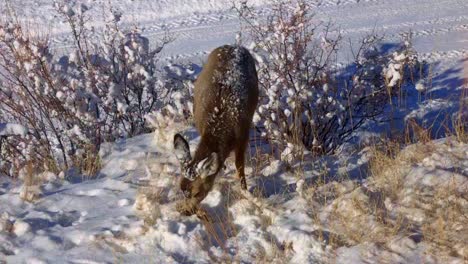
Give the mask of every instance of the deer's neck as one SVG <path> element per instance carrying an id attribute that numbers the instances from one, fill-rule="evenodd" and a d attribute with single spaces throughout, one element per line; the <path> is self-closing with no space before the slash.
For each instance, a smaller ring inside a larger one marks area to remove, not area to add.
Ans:
<path id="1" fill-rule="evenodd" d="M 200 142 L 198 145 L 196 150 L 194 154 L 193 162 L 198 162 L 204 159 L 213 152 L 218 152 L 209 146 L 211 142 L 204 137 L 202 137 Z"/>
<path id="2" fill-rule="evenodd" d="M 224 162 L 227 157 L 226 153 L 224 152 L 225 148 L 223 142 L 221 142 L 216 138 L 212 138 L 202 137 L 200 142 L 194 154 L 194 156 L 192 160 L 195 164 L 202 160 L 206 158 L 212 153 L 214 152 L 218 154 L 219 160 L 220 163 L 224 163 Z"/>

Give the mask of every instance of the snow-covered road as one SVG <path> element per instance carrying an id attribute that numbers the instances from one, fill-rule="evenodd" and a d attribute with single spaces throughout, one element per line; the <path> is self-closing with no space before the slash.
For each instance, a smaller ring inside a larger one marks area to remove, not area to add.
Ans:
<path id="1" fill-rule="evenodd" d="M 321 1 L 309 0 L 317 7 L 313 10 L 319 20 L 333 22 L 338 30 L 342 32 L 344 38 L 354 40 L 372 32 L 385 36 L 384 41 L 391 42 L 400 40 L 403 33 L 412 32 L 416 49 L 427 57 L 434 60 L 459 58 L 467 55 L 468 45 L 468 0 L 411 0 L 331 0 Z M 232 1 L 224 0 L 220 1 L 184 0 L 170 1 L 164 0 L 154 1 L 150 0 L 120 1 L 110 0 L 113 9 L 123 11 L 124 15 L 123 20 L 127 25 L 139 25 L 146 36 L 159 40 L 167 30 L 176 39 L 165 48 L 162 56 L 172 59 L 192 58 L 198 60 L 214 48 L 225 43 L 233 43 L 241 25 L 232 6 Z M 13 6 L 20 19 L 51 34 L 52 42 L 55 48 L 65 48 L 71 44 L 70 36 L 66 33 L 66 28 L 55 15 L 51 1 L 41 0 L 25 0 L 23 1 L 13 1 Z M 92 7 L 90 14 L 96 19 L 94 23 L 100 25 L 99 19 L 109 5 L 107 0 L 81 0 L 79 1 Z M 251 0 L 250 3 L 257 7 L 260 16 L 267 16 L 271 10 L 267 0 Z"/>

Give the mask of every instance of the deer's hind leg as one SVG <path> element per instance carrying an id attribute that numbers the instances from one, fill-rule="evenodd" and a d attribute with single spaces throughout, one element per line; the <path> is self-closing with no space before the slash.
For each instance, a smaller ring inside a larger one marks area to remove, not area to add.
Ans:
<path id="1" fill-rule="evenodd" d="M 242 190 L 247 190 L 247 186 L 246 181 L 244 169 L 245 169 L 245 152 L 248 145 L 248 136 L 246 140 L 242 140 L 240 144 L 238 144 L 235 148 L 235 162 L 237 173 L 237 177 L 239 178 L 241 185 Z"/>

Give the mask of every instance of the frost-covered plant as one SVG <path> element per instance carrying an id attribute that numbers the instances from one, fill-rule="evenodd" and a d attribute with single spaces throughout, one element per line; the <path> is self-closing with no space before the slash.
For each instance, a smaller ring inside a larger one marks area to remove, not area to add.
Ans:
<path id="1" fill-rule="evenodd" d="M 56 95 L 56 87 L 62 85 L 61 80 L 53 69 L 52 55 L 48 47 L 47 42 L 35 39 L 28 35 L 18 23 L 11 21 L 0 25 L 0 70 L 3 82 L 0 88 L 0 121 L 13 121 L 28 127 L 31 134 L 21 139 L 15 138 L 13 142 L 7 142 L 5 151 L 13 156 L 5 156 L 2 152 L 2 159 L 11 160 L 19 164 L 18 168 L 27 161 L 32 159 L 45 161 L 55 158 L 68 167 L 67 147 L 70 135 L 63 132 L 72 128 L 76 121 L 71 114 L 60 102 Z"/>
<path id="2" fill-rule="evenodd" d="M 155 137 L 157 142 L 164 145 L 165 144 L 172 147 L 172 140 L 175 132 L 180 131 L 184 125 L 191 120 L 193 107 L 192 96 L 193 94 L 194 82 L 201 70 L 201 67 L 195 64 L 187 65 L 171 64 L 163 68 L 166 73 L 167 81 L 165 82 L 170 92 L 163 104 L 164 106 L 156 111 L 147 115 L 146 118 L 151 125 L 156 131 Z"/>
<path id="3" fill-rule="evenodd" d="M 56 9 L 70 27 L 74 44 L 69 55 L 57 58 L 49 48 L 49 41 L 30 35 L 14 17 L 0 24 L 0 122 L 14 122 L 26 126 L 30 132 L 26 137 L 9 139 L 3 145 L 2 159 L 15 161 L 2 169 L 12 175 L 17 175 L 25 164 L 33 162 L 38 170 L 59 170 L 76 166 L 94 173 L 97 168 L 89 161 L 98 161 L 98 151 L 102 141 L 111 141 L 117 138 L 131 136 L 150 131 L 145 116 L 157 109 L 163 107 L 170 92 L 167 79 L 162 78 L 156 67 L 156 57 L 168 40 L 166 37 L 156 48 L 150 49 L 149 41 L 140 34 L 138 29 L 123 30 L 119 22 L 122 14 L 113 9 L 104 27 L 99 31 L 88 25 L 87 6 L 63 1 L 55 3 Z"/>
<path id="4" fill-rule="evenodd" d="M 351 137 L 353 132 L 370 120 L 378 117 L 384 111 L 386 104 L 395 93 L 394 87 L 400 87 L 403 81 L 403 72 L 407 64 L 414 58 L 409 56 L 410 49 L 404 45 L 396 50 L 394 54 L 386 54 L 380 50 L 378 37 L 372 35 L 363 39 L 357 50 L 353 50 L 354 60 L 351 64 L 344 67 L 337 65 L 336 61 L 341 38 L 339 34 L 333 32 L 330 25 L 317 23 L 312 15 L 310 5 L 305 1 L 299 0 L 294 2 L 286 1 L 274 2 L 272 13 L 265 21 L 256 19 L 255 11 L 244 3 L 237 9 L 253 39 L 252 48 L 258 60 L 258 75 L 263 94 L 255 119 L 258 127 L 263 128 L 262 135 L 279 146 L 283 157 L 304 147 L 318 155 L 330 153 Z"/>
<path id="5" fill-rule="evenodd" d="M 402 44 L 401 42 L 391 54 L 382 54 L 385 56 L 379 55 L 384 58 L 380 63 L 384 65 L 383 74 L 386 80 L 386 84 L 389 94 L 390 100 L 392 95 L 398 94 L 400 100 L 404 98 L 403 89 L 406 84 L 411 83 L 418 92 L 422 92 L 426 89 L 422 79 L 426 76 L 424 63 L 419 60 L 417 52 L 413 49 L 411 33 L 407 34 L 404 34 Z"/>
<path id="6" fill-rule="evenodd" d="M 165 38 L 162 43 L 155 48 L 151 50 L 149 40 L 141 35 L 138 29 L 124 30 L 120 24 L 121 13 L 111 9 L 111 17 L 106 21 L 104 30 L 100 32 L 87 27 L 85 22 L 87 8 L 82 5 L 78 7 L 61 3 L 56 5 L 58 11 L 66 20 L 72 29 L 75 47 L 70 56 L 62 58 L 63 75 L 76 82 L 81 83 L 80 87 L 84 87 L 99 99 L 98 105 L 99 111 L 95 116 L 104 126 L 104 133 L 108 139 L 125 136 L 132 136 L 148 131 L 145 116 L 160 106 L 159 99 L 167 96 L 169 91 L 157 69 L 157 55 L 169 40 Z M 75 9 L 79 11 L 69 11 Z"/>

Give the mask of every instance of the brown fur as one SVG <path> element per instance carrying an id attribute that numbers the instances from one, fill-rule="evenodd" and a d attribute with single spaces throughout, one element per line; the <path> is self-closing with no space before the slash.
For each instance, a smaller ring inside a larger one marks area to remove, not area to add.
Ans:
<path id="1" fill-rule="evenodd" d="M 181 190 L 190 192 L 190 201 L 187 201 L 185 207 L 194 209 L 206 196 L 212 187 L 216 176 L 231 152 L 235 151 L 235 162 L 237 173 L 243 189 L 247 188 L 244 171 L 245 153 L 249 138 L 249 131 L 254 113 L 258 103 L 258 79 L 254 59 L 244 47 L 235 47 L 226 45 L 215 49 L 209 56 L 200 75 L 195 83 L 194 96 L 194 109 L 193 109 L 195 125 L 201 137 L 200 143 L 187 167 L 193 167 L 213 153 L 217 154 L 217 166 L 216 173 L 203 178 L 198 176 L 193 182 L 183 177 L 181 183 Z M 185 209 L 185 214 L 191 214 L 189 209 Z"/>

